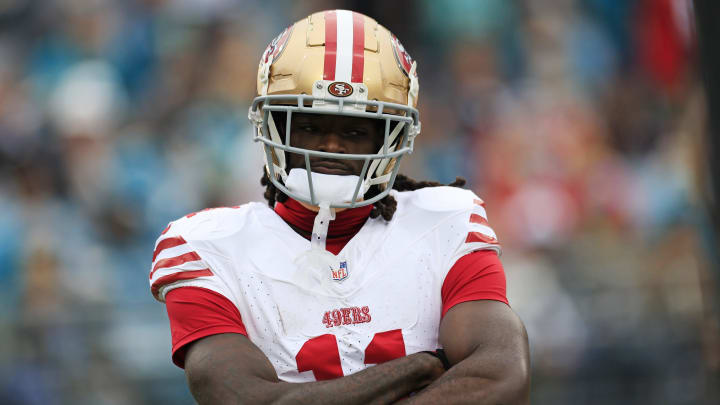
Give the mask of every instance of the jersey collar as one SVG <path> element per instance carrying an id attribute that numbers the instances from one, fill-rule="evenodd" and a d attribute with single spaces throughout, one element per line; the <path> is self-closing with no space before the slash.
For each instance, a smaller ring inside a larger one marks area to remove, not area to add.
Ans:
<path id="1" fill-rule="evenodd" d="M 349 241 L 360 230 L 367 220 L 373 207 L 372 205 L 368 205 L 360 207 L 349 209 L 336 213 L 336 219 L 331 222 L 328 232 L 328 239 L 339 239 Z M 301 235 L 309 240 L 312 230 L 315 217 L 317 213 L 306 208 L 294 199 L 289 198 L 285 203 L 276 203 L 274 210 L 279 216 Z"/>

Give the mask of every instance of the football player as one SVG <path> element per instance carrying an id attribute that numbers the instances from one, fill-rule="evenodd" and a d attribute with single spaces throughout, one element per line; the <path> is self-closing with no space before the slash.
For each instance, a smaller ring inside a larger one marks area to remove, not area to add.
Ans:
<path id="1" fill-rule="evenodd" d="M 462 178 L 447 187 L 434 182 L 417 182 L 397 173 L 401 158 L 412 151 L 415 137 L 421 132 L 416 104 L 419 90 L 416 64 L 392 33 L 367 16 L 343 9 L 315 13 L 284 30 L 268 47 L 260 60 L 256 97 L 248 113 L 265 158 L 263 182 L 267 202 L 201 211 L 172 222 L 157 240 L 149 279 L 153 296 L 166 304 L 172 331 L 173 361 L 185 370 L 192 393 L 200 404 L 251 403 L 310 403 L 314 404 L 421 403 L 527 404 L 529 383 L 528 341 L 524 326 L 508 305 L 498 239 L 488 223 L 483 200 L 464 188 Z"/>

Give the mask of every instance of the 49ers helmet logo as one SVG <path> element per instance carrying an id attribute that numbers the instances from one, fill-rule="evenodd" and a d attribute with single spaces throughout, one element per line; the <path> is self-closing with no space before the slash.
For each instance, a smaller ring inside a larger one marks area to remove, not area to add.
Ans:
<path id="1" fill-rule="evenodd" d="M 413 60 L 407 52 L 404 47 L 396 37 L 392 34 L 391 39 L 396 60 L 399 66 L 408 77 L 412 67 Z"/>
<path id="2" fill-rule="evenodd" d="M 274 60 L 277 59 L 284 49 L 287 43 L 291 33 L 293 26 L 287 28 L 276 37 L 268 46 L 264 52 L 261 58 L 261 63 L 267 63 L 272 55 Z"/>
<path id="3" fill-rule="evenodd" d="M 332 82 L 328 87 L 328 92 L 334 96 L 339 97 L 347 97 L 353 94 L 353 89 L 351 85 L 347 83 L 343 82 Z"/>

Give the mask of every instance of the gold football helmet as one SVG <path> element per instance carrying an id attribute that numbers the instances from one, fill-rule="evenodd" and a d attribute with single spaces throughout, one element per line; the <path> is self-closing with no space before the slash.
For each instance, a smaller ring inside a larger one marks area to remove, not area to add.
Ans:
<path id="1" fill-rule="evenodd" d="M 370 204 L 386 196 L 392 187 L 402 156 L 412 152 L 415 137 L 420 133 L 421 124 L 416 106 L 419 87 L 415 63 L 394 35 L 370 17 L 343 9 L 315 13 L 287 28 L 269 44 L 260 61 L 257 80 L 257 95 L 249 110 L 249 118 L 255 126 L 255 140 L 263 144 L 266 172 L 273 184 L 292 198 L 314 205 L 319 205 L 313 189 L 310 168 L 310 157 L 363 160 L 364 164 L 351 201 L 332 201 L 331 207 L 353 207 Z M 331 114 L 377 119 L 385 122 L 384 144 L 376 154 L 345 154 L 311 150 L 291 146 L 290 125 L 293 113 Z M 310 190 L 310 198 L 299 196 L 289 190 L 284 184 L 288 177 L 285 153 L 296 153 L 304 156 Z M 280 135 L 273 117 L 275 111 L 285 113 L 284 137 Z M 364 194 L 372 185 L 378 185 L 380 193 L 364 201 Z"/>

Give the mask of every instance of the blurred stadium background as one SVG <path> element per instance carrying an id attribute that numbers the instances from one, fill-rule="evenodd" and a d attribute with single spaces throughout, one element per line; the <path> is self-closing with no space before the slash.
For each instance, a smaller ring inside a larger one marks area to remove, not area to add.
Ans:
<path id="1" fill-rule="evenodd" d="M 171 365 L 169 328 L 163 306 L 151 299 L 147 279 L 154 239 L 170 220 L 205 207 L 231 205 L 261 199 L 261 161 L 245 115 L 254 90 L 257 61 L 268 42 L 288 24 L 320 9 L 345 8 L 367 13 L 394 32 L 419 64 L 423 129 L 416 150 L 402 171 L 417 178 L 451 181 L 459 174 L 486 200 L 491 221 L 503 244 L 511 304 L 527 324 L 533 351 L 533 404 L 718 404 L 720 348 L 716 289 L 718 250 L 705 201 L 708 187 L 705 99 L 697 66 L 693 14 L 688 0 L 395 0 L 391 1 L 175 0 L 1 0 L 0 5 L 0 403 L 54 405 L 193 404 L 181 370 Z"/>

